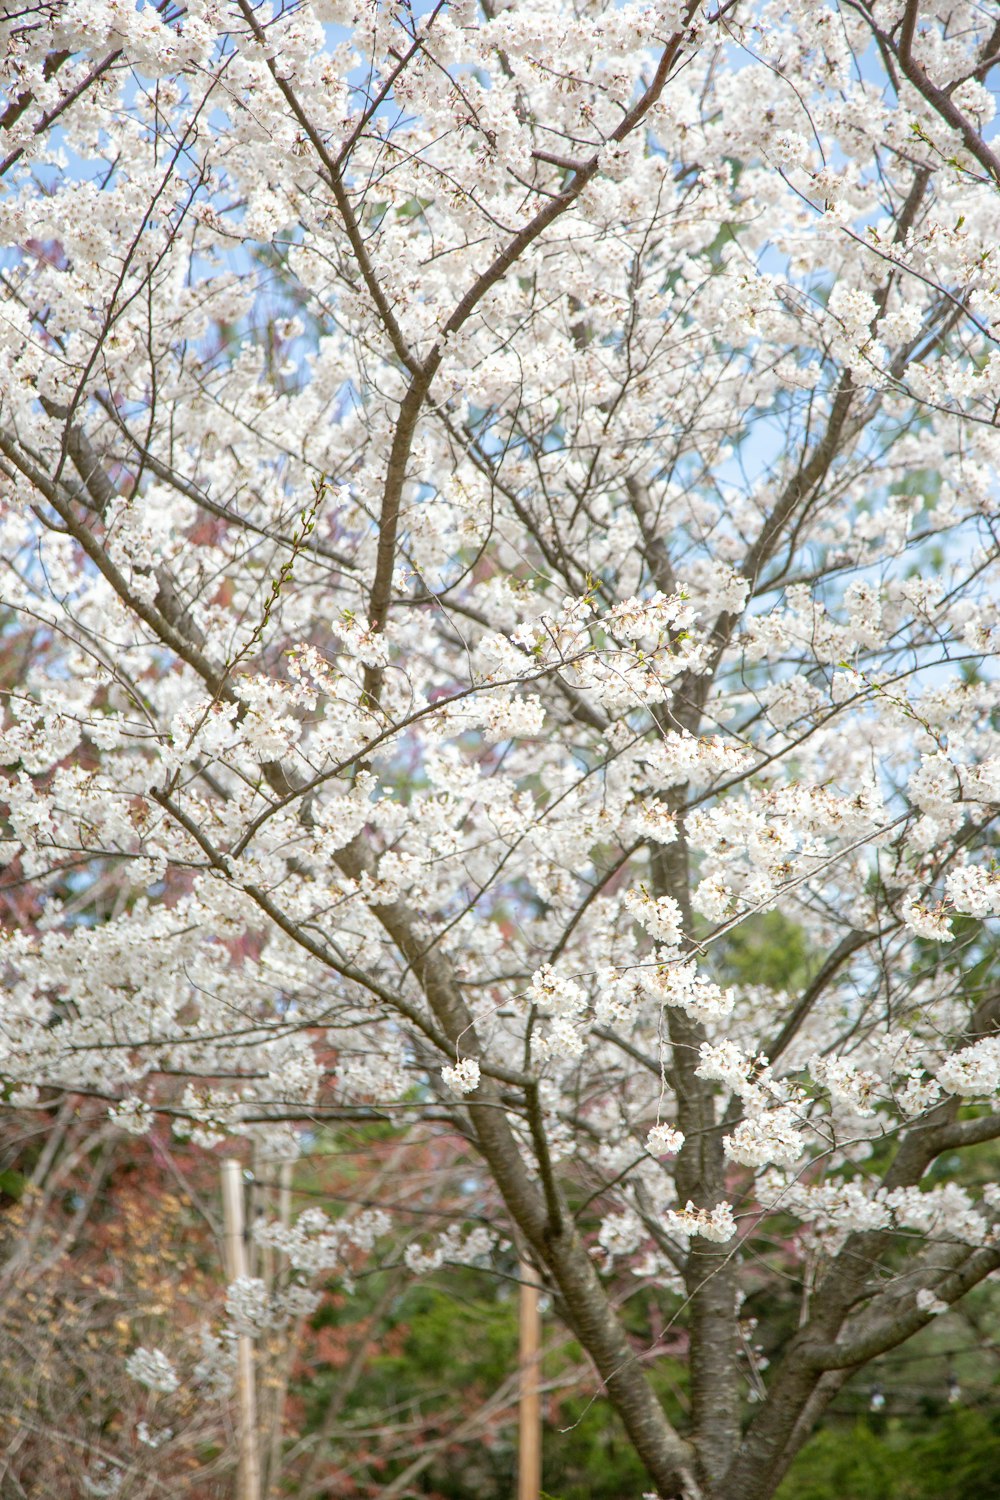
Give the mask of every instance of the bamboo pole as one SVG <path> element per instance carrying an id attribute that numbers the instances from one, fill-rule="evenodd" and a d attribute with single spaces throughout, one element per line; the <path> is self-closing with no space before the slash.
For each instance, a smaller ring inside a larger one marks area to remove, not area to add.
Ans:
<path id="1" fill-rule="evenodd" d="M 237 1345 L 237 1382 L 238 1428 L 240 1458 L 238 1482 L 238 1500 L 261 1500 L 253 1353 L 252 1338 L 240 1333 Z M 244 1234 L 244 1209 L 242 1167 L 236 1159 L 224 1159 L 221 1164 L 225 1260 L 228 1279 L 232 1281 L 248 1275 L 247 1250 Z"/>
<path id="2" fill-rule="evenodd" d="M 290 1327 L 280 1358 L 276 1383 L 272 1395 L 268 1426 L 269 1434 L 264 1451 L 265 1472 L 262 1481 L 262 1493 L 269 1497 L 278 1493 L 281 1470 L 283 1431 L 283 1418 L 291 1365 L 294 1357 L 297 1337 L 301 1327 L 301 1320 L 296 1320 Z M 280 1165 L 278 1204 L 279 1221 L 284 1228 L 289 1228 L 291 1217 L 292 1164 L 286 1160 Z M 269 1291 L 273 1290 L 282 1263 L 280 1252 L 270 1251 Z"/>
<path id="3" fill-rule="evenodd" d="M 519 1360 L 520 1380 L 517 1500 L 541 1500 L 541 1426 L 540 1379 L 540 1328 L 539 1297 L 536 1272 L 526 1261 L 520 1262 L 519 1320 Z"/>

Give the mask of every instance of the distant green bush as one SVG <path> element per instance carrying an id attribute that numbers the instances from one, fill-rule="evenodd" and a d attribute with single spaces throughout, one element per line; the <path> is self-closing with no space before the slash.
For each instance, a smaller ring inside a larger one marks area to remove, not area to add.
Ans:
<path id="1" fill-rule="evenodd" d="M 816 1435 L 803 1449 L 779 1490 L 775 1500 L 986 1500 L 1000 1496 L 1000 1414 L 957 1408 L 941 1413 L 930 1431 L 921 1434 L 911 1425 L 892 1423 L 880 1434 L 864 1421 L 859 1422 L 850 1430 L 829 1428 Z"/>

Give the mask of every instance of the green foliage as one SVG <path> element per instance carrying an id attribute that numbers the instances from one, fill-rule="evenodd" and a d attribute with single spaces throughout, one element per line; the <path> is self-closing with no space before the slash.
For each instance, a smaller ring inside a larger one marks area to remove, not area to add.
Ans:
<path id="1" fill-rule="evenodd" d="M 648 1479 L 620 1425 L 605 1401 L 575 1398 L 560 1404 L 558 1423 L 545 1427 L 543 1450 L 543 1490 L 549 1500 L 620 1500 L 624 1496 L 639 1496 L 648 1486 Z"/>
<path id="2" fill-rule="evenodd" d="M 463 1369 L 463 1387 L 477 1386 L 486 1391 L 495 1388 L 517 1364 L 516 1310 L 513 1300 L 495 1301 L 478 1294 L 471 1284 L 460 1289 L 462 1282 L 473 1283 L 474 1273 L 464 1273 L 451 1269 L 447 1294 L 429 1282 L 413 1282 L 400 1302 L 397 1315 L 406 1337 L 398 1354 L 379 1353 L 372 1359 L 370 1367 L 374 1378 L 385 1381 L 388 1388 L 397 1390 L 406 1381 L 426 1387 L 451 1378 L 457 1369 Z"/>
<path id="3" fill-rule="evenodd" d="M 390 1413 L 406 1412 L 420 1427 L 420 1443 L 436 1443 L 459 1429 L 463 1420 L 482 1409 L 518 1369 L 517 1298 L 513 1287 L 478 1270 L 451 1267 L 446 1290 L 432 1278 L 408 1282 L 394 1304 L 366 1360 L 362 1376 L 343 1411 L 344 1457 L 355 1447 L 350 1430 L 376 1427 Z M 547 1384 L 565 1376 L 569 1385 L 544 1394 L 543 1492 L 551 1500 L 621 1500 L 648 1489 L 648 1479 L 609 1403 L 592 1394 L 590 1373 L 579 1346 L 569 1340 L 544 1360 L 543 1381 Z M 418 1489 L 441 1500 L 510 1500 L 516 1477 L 516 1390 L 511 1386 L 509 1400 L 494 1422 L 444 1444 L 420 1479 Z M 313 1320 L 314 1329 L 336 1330 L 349 1347 L 352 1323 L 378 1300 L 378 1277 L 361 1281 L 354 1297 L 326 1304 Z M 317 1429 L 342 1377 L 337 1364 L 312 1365 L 304 1394 L 306 1432 Z M 683 1382 L 683 1367 L 666 1357 L 653 1370 L 653 1381 L 672 1420 L 682 1420 L 675 1391 Z M 377 1480 L 383 1487 L 397 1477 L 413 1456 L 412 1450 L 401 1459 L 390 1457 L 377 1468 Z M 573 1382 L 582 1371 L 586 1388 L 583 1392 Z"/>
<path id="4" fill-rule="evenodd" d="M 1000 1412 L 988 1413 L 960 1408 L 947 1409 L 929 1432 L 918 1432 L 900 1422 L 890 1422 L 885 1433 L 876 1433 L 868 1422 L 858 1422 L 848 1433 L 835 1427 L 821 1432 L 806 1445 L 778 1491 L 776 1500 L 963 1500 L 1000 1494 Z"/>
<path id="5" fill-rule="evenodd" d="M 0 1197 L 15 1201 L 19 1201 L 22 1196 L 28 1180 L 22 1172 L 12 1168 L 0 1169 Z"/>
<path id="6" fill-rule="evenodd" d="M 805 986 L 816 969 L 816 960 L 810 955 L 803 929 L 777 910 L 747 918 L 725 936 L 723 941 L 713 947 L 712 955 L 724 981 L 744 985 L 762 985 L 768 988 L 793 992 Z"/>

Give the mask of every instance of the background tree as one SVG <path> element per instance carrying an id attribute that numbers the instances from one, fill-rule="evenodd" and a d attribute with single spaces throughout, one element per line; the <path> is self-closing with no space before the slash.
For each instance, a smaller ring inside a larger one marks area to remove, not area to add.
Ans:
<path id="1" fill-rule="evenodd" d="M 960 1156 L 1000 1133 L 993 827 L 1000 786 L 995 687 L 999 165 L 989 128 L 1000 27 L 980 5 L 678 3 L 393 6 L 79 3 L 21 8 L 5 20 L 3 409 L 3 600 L 17 644 L 2 739 L 10 887 L 41 913 L 8 931 L 0 1058 L 10 1107 L 50 1116 L 62 1095 L 104 1100 L 116 1125 L 142 1132 L 160 1112 L 205 1147 L 241 1135 L 274 1160 L 300 1149 L 304 1124 L 383 1117 L 467 1141 L 505 1238 L 533 1264 L 661 1496 L 765 1500 L 850 1374 L 916 1335 L 1000 1267 L 996 1183 L 962 1186 Z M 387 1220 L 309 1215 L 257 1231 L 302 1276 L 355 1268 Z M 804 936 L 794 985 L 727 976 L 724 938 L 771 912 Z M 765 1371 L 746 1342 L 741 1301 L 765 1279 L 796 1288 L 797 1308 Z M 683 1329 L 689 1406 L 672 1414 L 647 1370 Z M 255 1283 L 230 1289 L 230 1315 L 263 1337 L 279 1312 Z M 82 920 L 72 890 L 103 893 L 104 919 Z"/>
<path id="2" fill-rule="evenodd" d="M 9 1115 L 3 1133 L 3 1196 L 0 1200 L 0 1383 L 2 1390 L 0 1489 L 5 1496 L 54 1500 L 63 1495 L 181 1496 L 203 1500 L 229 1493 L 235 1455 L 228 1405 L 211 1365 L 210 1324 L 222 1320 L 224 1290 L 215 1243 L 196 1207 L 201 1195 L 160 1141 L 129 1142 L 95 1103 L 65 1096 L 50 1117 Z M 127 1373 L 126 1360 L 138 1342 L 159 1346 L 172 1359 L 185 1362 L 192 1376 L 183 1389 L 166 1381 L 159 1390 L 146 1390 Z"/>

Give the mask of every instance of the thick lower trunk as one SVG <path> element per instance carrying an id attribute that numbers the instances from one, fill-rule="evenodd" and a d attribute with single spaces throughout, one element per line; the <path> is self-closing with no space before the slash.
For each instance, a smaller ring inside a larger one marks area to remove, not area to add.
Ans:
<path id="1" fill-rule="evenodd" d="M 697 1447 L 699 1473 L 715 1493 L 739 1446 L 741 1435 L 740 1419 L 739 1352 L 734 1260 L 731 1247 L 695 1240 L 689 1253 L 685 1279 L 692 1310 L 689 1364 L 692 1428 Z"/>
<path id="2" fill-rule="evenodd" d="M 592 1358 L 604 1382 L 608 1397 L 623 1423 L 635 1449 L 657 1487 L 662 1500 L 702 1500 L 703 1492 L 696 1479 L 693 1450 L 670 1427 L 593 1267 L 591 1260 L 573 1228 L 568 1226 L 560 1238 L 536 1247 L 557 1287 L 576 1336 Z"/>
<path id="3" fill-rule="evenodd" d="M 786 1456 L 793 1441 L 793 1436 L 816 1388 L 819 1377 L 806 1361 L 795 1359 L 794 1345 L 767 1395 L 767 1420 L 755 1422 L 749 1430 L 719 1488 L 720 1500 L 771 1500 L 787 1465 Z"/>
<path id="4" fill-rule="evenodd" d="M 737 1265 L 732 1246 L 693 1237 L 684 1270 L 688 1311 L 692 1431 L 700 1482 L 712 1492 L 732 1461 L 740 1441 L 740 1388 L 736 1271 Z M 696 1075 L 700 1044 L 706 1040 L 705 1027 L 675 1008 L 667 1016 L 672 1053 L 672 1076 L 677 1102 L 677 1124 L 686 1137 L 674 1171 L 679 1206 L 690 1202 L 709 1211 L 725 1198 L 726 1168 L 721 1132 L 716 1121 L 714 1085 Z M 691 910 L 687 845 L 682 832 L 674 843 L 656 849 L 651 860 L 654 893 L 671 896 L 678 904 L 689 949 L 693 944 L 693 914 Z"/>
<path id="5" fill-rule="evenodd" d="M 511 1215 L 555 1287 L 572 1330 L 594 1362 L 635 1449 L 664 1500 L 702 1500 L 690 1447 L 671 1427 L 642 1370 L 567 1211 L 560 1211 L 561 1224 L 555 1228 L 543 1188 L 527 1171 L 494 1083 L 486 1076 L 466 1104 L 475 1140 Z M 475 1045 L 474 1023 L 445 955 L 417 939 L 414 919 L 403 903 L 377 909 L 382 923 L 411 966 L 441 1030 L 457 1048 Z M 358 840 L 338 858 L 351 874 L 363 869 L 364 851 Z M 550 1187 L 558 1199 L 558 1187 Z"/>

